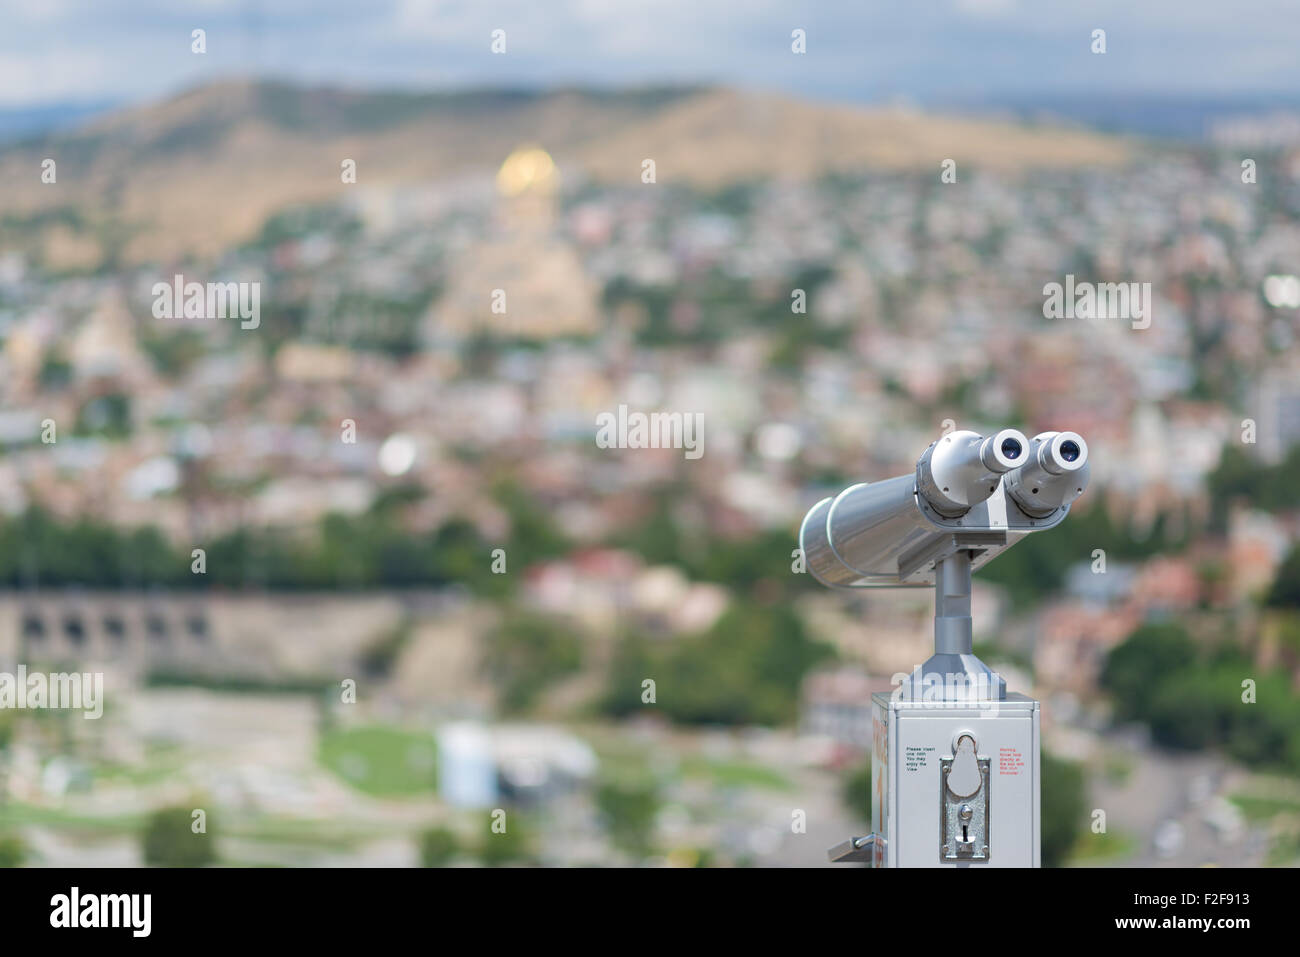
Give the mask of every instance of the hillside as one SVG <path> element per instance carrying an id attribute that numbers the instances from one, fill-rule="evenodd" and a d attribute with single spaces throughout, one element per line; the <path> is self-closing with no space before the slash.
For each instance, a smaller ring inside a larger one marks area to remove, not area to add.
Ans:
<path id="1" fill-rule="evenodd" d="M 207 256 L 255 235 L 268 215 L 289 205 L 326 200 L 346 189 L 338 177 L 342 158 L 356 159 L 362 185 L 417 183 L 476 170 L 491 171 L 519 143 L 538 143 L 554 154 L 562 168 L 577 168 L 600 180 L 638 183 L 642 159 L 655 158 L 659 182 L 711 187 L 766 176 L 803 177 L 858 168 L 935 168 L 948 156 L 964 167 L 1019 168 L 1033 166 L 1113 165 L 1127 161 L 1130 149 L 1123 141 L 1090 133 L 925 115 L 916 112 L 817 105 L 779 97 L 720 89 L 672 88 L 617 92 L 488 90 L 451 93 L 369 93 L 303 88 L 272 82 L 230 81 L 193 90 L 162 102 L 112 113 L 74 130 L 9 145 L 0 154 L 0 246 L 33 250 L 53 268 L 91 268 L 103 262 L 167 261 L 187 252 Z M 40 183 L 41 160 L 57 160 L 57 184 Z"/>

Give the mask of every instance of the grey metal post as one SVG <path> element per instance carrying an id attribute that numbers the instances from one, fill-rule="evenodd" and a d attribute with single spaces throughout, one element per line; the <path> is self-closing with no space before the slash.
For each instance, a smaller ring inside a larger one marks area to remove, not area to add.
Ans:
<path id="1" fill-rule="evenodd" d="M 973 653 L 973 628 L 971 614 L 972 569 L 970 551 L 960 550 L 935 563 L 935 609 L 934 632 L 936 654 L 968 655 Z"/>
<path id="2" fill-rule="evenodd" d="M 926 694 L 925 681 L 942 690 L 945 701 L 953 694 L 966 699 L 1000 700 L 1006 697 L 1006 681 L 973 654 L 973 626 L 971 614 L 972 571 L 970 550 L 960 548 L 934 563 L 935 581 L 934 654 L 903 683 L 903 696 L 919 698 Z"/>

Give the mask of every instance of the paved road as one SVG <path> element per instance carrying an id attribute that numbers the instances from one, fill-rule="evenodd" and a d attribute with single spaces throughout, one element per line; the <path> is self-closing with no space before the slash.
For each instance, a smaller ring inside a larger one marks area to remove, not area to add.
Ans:
<path id="1" fill-rule="evenodd" d="M 1267 845 L 1245 825 L 1237 835 L 1220 835 L 1204 819 L 1216 796 L 1222 796 L 1227 766 L 1221 758 L 1205 755 L 1176 755 L 1145 747 L 1130 755 L 1133 762 L 1132 771 L 1123 782 L 1113 783 L 1099 777 L 1091 784 L 1093 805 L 1106 811 L 1108 828 L 1133 836 L 1138 842 L 1134 854 L 1126 859 L 1097 862 L 1102 864 L 1146 867 L 1255 866 L 1262 864 Z M 1182 846 L 1170 846 L 1165 854 L 1158 853 L 1154 842 L 1159 829 L 1172 820 L 1182 827 Z"/>

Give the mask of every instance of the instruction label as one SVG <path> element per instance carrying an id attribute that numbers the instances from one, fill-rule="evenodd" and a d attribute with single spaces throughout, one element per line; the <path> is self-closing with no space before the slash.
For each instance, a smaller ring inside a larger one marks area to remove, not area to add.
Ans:
<path id="1" fill-rule="evenodd" d="M 937 748 L 922 746 L 906 746 L 904 753 L 904 766 L 907 771 L 917 771 L 927 766 L 931 754 L 935 752 Z"/>
<path id="2" fill-rule="evenodd" d="M 1008 747 L 1001 747 L 998 754 L 998 770 L 1000 775 L 1018 775 L 1024 766 L 1023 756 L 1017 749 Z"/>

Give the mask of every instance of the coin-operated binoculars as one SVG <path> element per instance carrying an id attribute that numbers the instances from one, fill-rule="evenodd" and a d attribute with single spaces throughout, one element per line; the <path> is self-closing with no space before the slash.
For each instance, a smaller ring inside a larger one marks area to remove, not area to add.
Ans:
<path id="1" fill-rule="evenodd" d="M 1039 701 L 1006 690 L 1006 681 L 974 656 L 970 597 L 972 573 L 1028 534 L 1058 526 L 1087 485 L 1089 474 L 1087 443 L 1074 432 L 1044 432 L 1031 441 L 1012 428 L 987 437 L 957 430 L 932 443 L 919 458 L 914 474 L 852 486 L 812 507 L 801 526 L 800 545 L 810 573 L 832 588 L 935 586 L 934 654 L 893 690 L 872 695 L 873 755 L 872 834 L 846 841 L 829 852 L 832 861 L 868 862 L 878 867 L 999 865 L 1040 866 Z"/>

